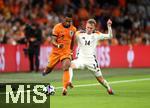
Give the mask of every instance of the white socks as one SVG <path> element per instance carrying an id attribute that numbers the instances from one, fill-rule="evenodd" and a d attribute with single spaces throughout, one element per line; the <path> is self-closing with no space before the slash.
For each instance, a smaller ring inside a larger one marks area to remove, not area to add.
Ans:
<path id="1" fill-rule="evenodd" d="M 73 74 L 73 70 L 70 66 L 69 71 L 69 73 L 70 77 L 69 82 L 72 82 Z"/>

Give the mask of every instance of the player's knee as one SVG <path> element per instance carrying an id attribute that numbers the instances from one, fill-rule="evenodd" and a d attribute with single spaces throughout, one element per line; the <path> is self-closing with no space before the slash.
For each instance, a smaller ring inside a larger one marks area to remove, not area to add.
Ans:
<path id="1" fill-rule="evenodd" d="M 103 78 L 101 70 L 98 68 L 94 71 L 94 73 L 96 77 L 100 77 L 102 79 Z"/>
<path id="2" fill-rule="evenodd" d="M 67 61 L 63 62 L 63 69 L 64 71 L 69 70 L 70 65 L 70 61 L 69 60 L 65 60 Z"/>

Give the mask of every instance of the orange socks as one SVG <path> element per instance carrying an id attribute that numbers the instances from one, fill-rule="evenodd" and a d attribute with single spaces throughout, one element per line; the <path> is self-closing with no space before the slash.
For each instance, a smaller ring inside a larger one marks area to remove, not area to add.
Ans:
<path id="1" fill-rule="evenodd" d="M 63 76 L 63 89 L 67 89 L 68 83 L 70 80 L 70 78 L 69 71 L 64 71 Z"/>

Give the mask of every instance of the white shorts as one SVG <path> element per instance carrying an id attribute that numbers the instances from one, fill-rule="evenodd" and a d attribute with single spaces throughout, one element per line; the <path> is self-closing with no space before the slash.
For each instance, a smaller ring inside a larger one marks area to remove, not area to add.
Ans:
<path id="1" fill-rule="evenodd" d="M 102 76 L 102 74 L 97 61 L 96 58 L 92 57 L 94 58 L 87 58 L 89 59 L 85 58 L 87 59 L 79 58 L 75 59 L 72 61 L 70 62 L 75 65 L 76 69 L 82 69 L 87 68 L 93 72 L 93 73 L 96 77 L 101 76 Z"/>

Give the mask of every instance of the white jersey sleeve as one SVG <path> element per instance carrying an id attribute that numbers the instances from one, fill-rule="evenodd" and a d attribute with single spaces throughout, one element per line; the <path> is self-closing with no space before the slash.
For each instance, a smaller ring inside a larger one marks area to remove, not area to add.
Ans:
<path id="1" fill-rule="evenodd" d="M 98 40 L 111 39 L 112 37 L 112 30 L 111 26 L 108 26 L 108 34 L 100 33 L 98 35 Z"/>

